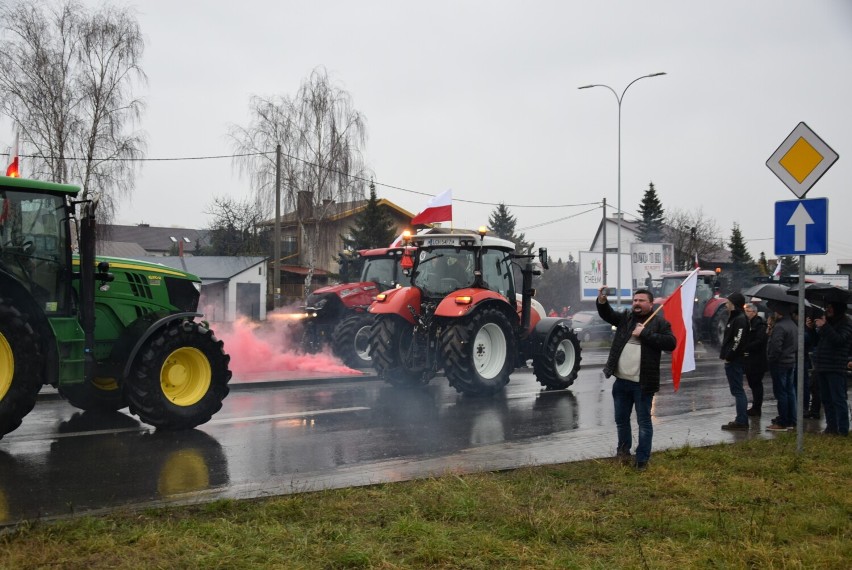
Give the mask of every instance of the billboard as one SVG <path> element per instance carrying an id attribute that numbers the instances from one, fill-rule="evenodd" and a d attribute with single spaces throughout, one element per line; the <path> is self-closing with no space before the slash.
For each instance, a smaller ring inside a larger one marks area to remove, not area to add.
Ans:
<path id="1" fill-rule="evenodd" d="M 674 270 L 674 254 L 673 245 L 668 243 L 631 243 L 632 284 L 632 288 L 654 287 L 660 284 L 663 272 L 670 272 Z"/>
<path id="2" fill-rule="evenodd" d="M 580 251 L 579 256 L 579 272 L 581 296 L 581 300 L 587 301 L 596 299 L 600 287 L 604 285 L 615 287 L 618 273 L 616 264 L 618 257 L 617 252 L 610 252 L 606 254 L 608 276 L 604 280 L 603 271 L 603 252 L 584 252 Z M 632 285 L 631 254 L 621 253 L 621 298 L 632 299 Z"/>

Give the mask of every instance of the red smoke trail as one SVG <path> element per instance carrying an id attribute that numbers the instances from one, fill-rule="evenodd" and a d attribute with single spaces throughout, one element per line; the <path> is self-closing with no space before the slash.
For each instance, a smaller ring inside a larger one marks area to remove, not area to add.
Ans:
<path id="1" fill-rule="evenodd" d="M 276 314 L 269 314 L 269 319 L 263 323 L 258 323 L 242 318 L 232 323 L 210 323 L 217 337 L 224 341 L 225 351 L 231 356 L 230 367 L 233 373 L 233 382 L 249 381 L 261 379 L 283 379 L 297 377 L 313 377 L 325 375 L 359 375 L 363 373 L 348 367 L 330 353 L 304 354 L 298 350 L 302 326 L 292 320 L 275 318 Z"/>

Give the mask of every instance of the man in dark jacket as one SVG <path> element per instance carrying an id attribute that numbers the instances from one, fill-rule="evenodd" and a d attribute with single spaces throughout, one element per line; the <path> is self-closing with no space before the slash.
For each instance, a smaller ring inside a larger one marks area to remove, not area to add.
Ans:
<path id="1" fill-rule="evenodd" d="M 770 375 L 773 381 L 773 389 L 778 408 L 778 418 L 766 429 L 770 431 L 782 431 L 794 429 L 796 424 L 796 402 L 795 369 L 797 361 L 798 341 L 798 329 L 791 315 L 796 309 L 792 304 L 771 302 L 767 305 L 774 313 L 774 323 L 771 328 L 767 345 L 767 360 L 769 364 Z"/>
<path id="2" fill-rule="evenodd" d="M 850 352 L 852 345 L 852 322 L 846 314 L 846 304 L 830 302 L 825 308 L 825 315 L 815 320 L 817 339 L 813 359 L 815 372 L 820 376 L 819 383 L 826 422 L 825 433 L 849 436 L 849 412 L 847 400 L 847 383 L 845 371 L 849 364 Z"/>
<path id="3" fill-rule="evenodd" d="M 722 426 L 722 430 L 747 430 L 749 426 L 747 413 L 748 401 L 743 385 L 744 367 L 744 359 L 746 335 L 749 327 L 748 321 L 743 311 L 745 300 L 744 296 L 737 291 L 727 297 L 726 305 L 729 311 L 729 315 L 720 351 L 720 358 L 725 361 L 725 371 L 729 385 L 730 392 L 735 399 L 736 411 L 736 419 Z"/>
<path id="4" fill-rule="evenodd" d="M 606 287 L 601 287 L 596 303 L 597 309 L 602 319 L 617 327 L 612 342 L 610 353 L 603 371 L 606 377 L 615 376 L 612 390 L 617 431 L 617 456 L 622 459 L 629 460 L 632 443 L 631 419 L 632 411 L 635 406 L 639 431 L 635 457 L 635 467 L 640 470 L 645 469 L 650 457 L 653 434 L 651 411 L 654 394 L 659 390 L 661 351 L 673 351 L 676 346 L 676 339 L 669 324 L 660 313 L 649 320 L 653 309 L 653 293 L 646 289 L 640 289 L 634 292 L 631 311 L 614 311 L 607 301 Z"/>
<path id="5" fill-rule="evenodd" d="M 767 336 L 766 331 L 766 324 L 764 320 L 758 313 L 757 307 L 751 303 L 746 303 L 744 307 L 744 313 L 748 320 L 748 328 L 745 343 L 745 351 L 743 355 L 745 377 L 752 393 L 752 406 L 747 411 L 748 416 L 761 416 L 764 393 L 763 379 L 767 370 L 766 353 Z"/>

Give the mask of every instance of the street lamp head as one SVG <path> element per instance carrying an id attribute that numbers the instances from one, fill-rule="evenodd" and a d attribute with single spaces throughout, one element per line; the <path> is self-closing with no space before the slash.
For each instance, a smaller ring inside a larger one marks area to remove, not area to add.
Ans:
<path id="1" fill-rule="evenodd" d="M 666 72 L 659 72 L 648 75 L 647 77 L 654 77 L 659 76 L 666 75 Z"/>
<path id="2" fill-rule="evenodd" d="M 594 87 L 597 85 L 587 85 L 583 86 L 577 88 L 579 89 L 585 89 Z"/>

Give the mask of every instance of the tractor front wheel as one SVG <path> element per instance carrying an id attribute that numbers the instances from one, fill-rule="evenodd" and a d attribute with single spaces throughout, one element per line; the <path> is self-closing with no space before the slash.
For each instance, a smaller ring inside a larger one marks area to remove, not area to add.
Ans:
<path id="1" fill-rule="evenodd" d="M 332 333 L 332 350 L 346 365 L 352 368 L 366 368 L 372 365 L 370 342 L 370 334 L 374 318 L 368 314 L 360 313 L 347 317 L 339 323 Z"/>
<path id="2" fill-rule="evenodd" d="M 516 344 L 511 325 L 505 314 L 494 308 L 484 308 L 472 316 L 450 326 L 441 339 L 441 352 L 444 364 L 444 371 L 450 383 L 458 392 L 470 395 L 489 395 L 499 392 L 508 383 L 510 374 L 514 368 L 514 357 L 516 353 Z"/>
<path id="3" fill-rule="evenodd" d="M 550 336 L 542 353 L 535 356 L 533 360 L 534 373 L 538 382 L 549 389 L 564 389 L 570 387 L 574 382 L 578 374 L 581 358 L 581 348 L 575 333 L 567 327 L 557 326 Z"/>
<path id="4" fill-rule="evenodd" d="M 423 367 L 418 365 L 414 352 L 415 342 L 413 326 L 402 318 L 395 315 L 380 315 L 376 319 L 371 329 L 370 336 L 370 346 L 373 366 L 380 377 L 390 384 L 397 386 L 416 386 L 426 383 L 431 378 Z"/>
<path id="5" fill-rule="evenodd" d="M 5 300 L 0 297 L 0 438 L 19 427 L 24 417 L 32 410 L 36 402 L 37 395 L 42 385 L 42 380 L 39 367 L 42 361 L 36 335 L 27 315 L 23 314 Z"/>
<path id="6" fill-rule="evenodd" d="M 134 377 L 124 381 L 123 389 L 132 413 L 138 415 L 141 420 L 158 428 L 170 430 L 190 429 L 206 422 L 222 407 L 222 402 L 229 392 L 228 384 L 232 374 L 229 368 L 230 357 L 224 352 L 222 341 L 218 340 L 210 329 L 196 322 L 189 320 L 170 323 L 151 337 L 141 351 L 136 363 Z"/>

